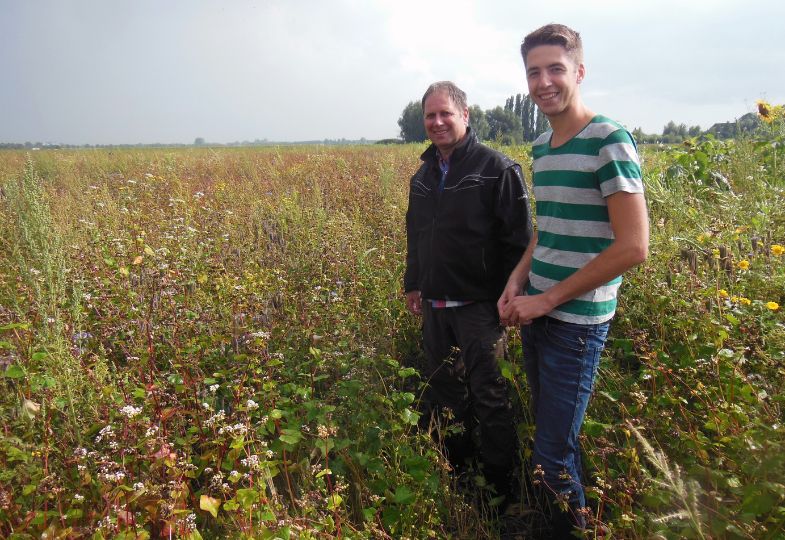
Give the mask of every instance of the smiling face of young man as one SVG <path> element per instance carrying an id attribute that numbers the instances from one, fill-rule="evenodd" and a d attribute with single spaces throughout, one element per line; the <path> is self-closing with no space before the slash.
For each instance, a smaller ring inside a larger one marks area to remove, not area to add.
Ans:
<path id="1" fill-rule="evenodd" d="M 446 91 L 435 91 L 424 102 L 424 124 L 428 137 L 438 149 L 443 159 L 447 159 L 455 147 L 462 141 L 466 134 L 469 114 L 468 108 L 459 109 Z"/>
<path id="2" fill-rule="evenodd" d="M 568 118 L 572 115 L 580 114 L 580 97 L 578 87 L 585 74 L 585 69 L 582 63 L 577 62 L 561 45 L 541 45 L 535 47 L 528 52 L 526 59 L 526 74 L 529 92 L 537 106 L 548 118 L 551 123 L 557 122 L 564 117 Z"/>

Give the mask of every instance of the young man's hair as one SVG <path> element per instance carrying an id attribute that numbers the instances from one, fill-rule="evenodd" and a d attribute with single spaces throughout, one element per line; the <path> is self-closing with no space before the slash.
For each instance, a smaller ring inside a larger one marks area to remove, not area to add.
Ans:
<path id="1" fill-rule="evenodd" d="M 425 107 L 425 102 L 430 95 L 436 92 L 446 92 L 457 108 L 462 111 L 468 107 L 466 94 L 451 81 L 438 81 L 429 86 L 422 98 L 421 105 L 424 113 Z"/>
<path id="2" fill-rule="evenodd" d="M 533 48 L 544 45 L 555 45 L 563 47 L 568 55 L 578 64 L 583 63 L 583 49 L 580 34 L 574 30 L 564 25 L 560 24 L 551 23 L 540 28 L 532 32 L 525 37 L 521 45 L 521 53 L 525 65 L 527 61 L 527 55 Z"/>

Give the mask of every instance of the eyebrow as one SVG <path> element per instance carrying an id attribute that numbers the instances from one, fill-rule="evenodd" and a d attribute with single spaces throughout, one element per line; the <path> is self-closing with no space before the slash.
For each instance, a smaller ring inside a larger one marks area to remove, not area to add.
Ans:
<path id="1" fill-rule="evenodd" d="M 545 65 L 545 69 L 549 69 L 555 67 L 561 67 L 566 68 L 566 64 L 565 64 L 561 62 L 555 62 L 546 66 Z M 528 74 L 534 71 L 541 69 L 539 66 L 534 66 L 532 67 L 527 69 L 526 72 Z"/>

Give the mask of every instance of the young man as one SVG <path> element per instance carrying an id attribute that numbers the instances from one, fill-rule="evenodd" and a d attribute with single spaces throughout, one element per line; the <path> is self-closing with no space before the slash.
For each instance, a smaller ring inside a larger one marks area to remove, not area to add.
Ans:
<path id="1" fill-rule="evenodd" d="M 610 322 L 613 316 L 622 272 L 646 260 L 648 249 L 648 219 L 636 146 L 630 133 L 617 123 L 588 109 L 581 99 L 580 85 L 586 74 L 579 33 L 565 26 L 551 23 L 527 35 L 521 46 L 530 96 L 547 117 L 552 129 L 533 142 L 533 181 L 538 231 L 512 274 L 497 305 L 503 323 L 521 326 L 524 360 L 531 393 L 536 425 L 532 464 L 536 482 L 550 498 L 568 503 L 569 512 L 561 512 L 553 505 L 553 538 L 570 538 L 572 526 L 582 526 L 585 503 L 578 438 Z"/>
<path id="2" fill-rule="evenodd" d="M 517 439 L 505 381 L 498 366 L 498 356 L 505 334 L 495 305 L 510 272 L 520 259 L 530 239 L 532 230 L 527 194 L 520 166 L 505 156 L 480 143 L 469 125 L 469 113 L 465 93 L 450 81 L 431 84 L 422 100 L 426 132 L 432 144 L 421 156 L 423 163 L 411 180 L 407 218 L 407 255 L 404 282 L 407 306 L 412 313 L 422 316 L 424 346 L 427 364 L 422 372 L 427 382 L 421 425 L 429 427 L 435 418 L 442 431 L 447 423 L 464 427 L 462 433 L 448 435 L 443 442 L 448 457 L 456 472 L 464 471 L 474 455 L 471 432 L 476 417 L 480 430 L 480 450 L 484 476 L 500 495 L 508 495 L 517 451 Z"/>

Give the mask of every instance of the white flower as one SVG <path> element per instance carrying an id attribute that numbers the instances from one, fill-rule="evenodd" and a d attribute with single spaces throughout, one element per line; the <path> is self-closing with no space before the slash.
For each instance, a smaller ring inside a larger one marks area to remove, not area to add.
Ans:
<path id="1" fill-rule="evenodd" d="M 120 413 L 127 417 L 127 418 L 131 419 L 138 415 L 142 412 L 142 407 L 135 407 L 131 405 L 127 405 L 120 409 Z"/>
<path id="2" fill-rule="evenodd" d="M 96 443 L 100 443 L 104 438 L 109 439 L 115 436 L 111 425 L 107 425 L 101 430 L 95 440 Z"/>
<path id="3" fill-rule="evenodd" d="M 250 410 L 258 409 L 259 407 L 258 403 L 251 399 L 248 399 L 246 403 L 246 407 Z"/>

